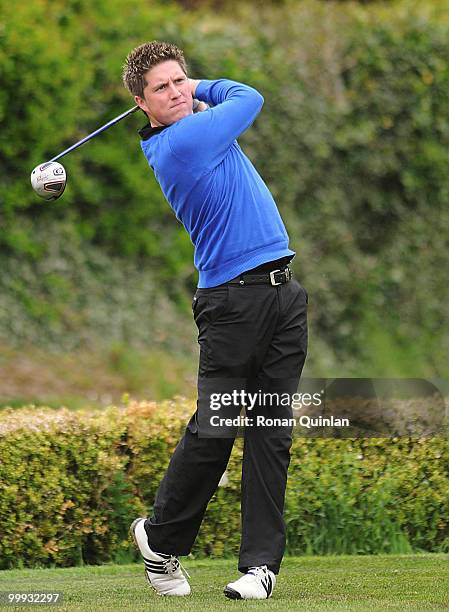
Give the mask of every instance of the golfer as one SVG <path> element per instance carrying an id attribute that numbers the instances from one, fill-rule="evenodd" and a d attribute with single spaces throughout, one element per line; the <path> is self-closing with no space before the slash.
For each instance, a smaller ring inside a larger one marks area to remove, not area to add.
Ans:
<path id="1" fill-rule="evenodd" d="M 140 132 L 142 150 L 178 220 L 183 224 L 194 246 L 194 262 L 200 276 L 192 305 L 200 347 L 197 408 L 177 446 L 157 492 L 152 517 L 135 519 L 131 532 L 144 560 L 146 576 L 159 595 L 188 595 L 191 588 L 177 558 L 190 553 L 207 506 L 227 466 L 237 431 L 235 420 L 246 405 L 241 490 L 241 540 L 238 569 L 244 575 L 224 587 L 225 596 L 234 599 L 265 599 L 271 597 L 285 548 L 284 501 L 292 438 L 291 403 L 284 400 L 296 392 L 307 351 L 307 293 L 292 277 L 288 264 L 295 255 L 273 197 L 236 139 L 251 126 L 262 108 L 263 98 L 253 87 L 229 80 L 189 80 L 183 52 L 172 44 L 156 41 L 140 45 L 129 53 L 123 71 L 124 84 L 150 121 Z M 276 419 L 277 427 L 264 427 L 263 417 Z"/>

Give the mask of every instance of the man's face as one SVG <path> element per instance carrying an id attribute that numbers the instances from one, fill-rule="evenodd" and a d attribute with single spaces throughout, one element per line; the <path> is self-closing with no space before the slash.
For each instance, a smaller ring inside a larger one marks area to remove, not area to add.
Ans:
<path id="1" fill-rule="evenodd" d="M 148 114 L 152 126 L 162 126 L 169 125 L 193 113 L 193 100 L 189 80 L 176 60 L 167 60 L 151 68 L 145 75 L 146 86 L 143 91 L 144 97 L 135 96 L 135 102 Z"/>

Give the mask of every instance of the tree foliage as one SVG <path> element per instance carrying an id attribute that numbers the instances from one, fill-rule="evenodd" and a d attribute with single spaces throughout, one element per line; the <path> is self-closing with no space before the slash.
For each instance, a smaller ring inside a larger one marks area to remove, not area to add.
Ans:
<path id="1" fill-rule="evenodd" d="M 295 272 L 309 289 L 312 349 L 309 363 L 321 373 L 342 375 L 357 371 L 359 360 L 367 366 L 366 374 L 445 375 L 449 344 L 447 312 L 448 282 L 449 189 L 446 177 L 449 158 L 449 121 L 446 108 L 449 91 L 449 1 L 413 4 L 402 2 L 364 6 L 351 3 L 284 2 L 257 7 L 235 4 L 233 15 L 206 9 L 187 11 L 175 4 L 109 0 L 34 0 L 17 5 L 2 3 L 0 21 L 0 159 L 3 171 L 0 177 L 0 245 L 2 257 L 41 259 L 50 256 L 43 234 L 34 228 L 61 222 L 82 243 L 97 245 L 111 255 L 154 268 L 167 289 L 193 288 L 192 247 L 182 227 L 175 221 L 141 152 L 136 132 L 146 118 L 133 116 L 62 160 L 68 172 L 68 186 L 63 198 L 52 205 L 39 202 L 29 186 L 30 170 L 133 104 L 121 83 L 121 67 L 128 50 L 147 39 L 160 38 L 184 47 L 193 78 L 229 77 L 258 87 L 265 97 L 265 107 L 253 127 L 242 138 L 241 143 L 267 182 L 278 203 L 296 251 Z"/>

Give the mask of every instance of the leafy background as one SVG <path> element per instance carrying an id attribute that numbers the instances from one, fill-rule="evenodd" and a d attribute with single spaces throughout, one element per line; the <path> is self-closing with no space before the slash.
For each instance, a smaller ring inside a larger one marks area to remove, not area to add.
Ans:
<path id="1" fill-rule="evenodd" d="M 265 97 L 263 112 L 240 141 L 273 192 L 297 253 L 293 270 L 310 294 L 310 350 L 305 372 L 310 376 L 385 376 L 448 377 L 448 252 L 449 232 L 448 185 L 449 3 L 445 0 L 430 2 L 353 3 L 316 1 L 252 3 L 154 2 L 138 3 L 134 0 L 34 0 L 16 5 L 2 1 L 0 13 L 0 269 L 0 403 L 40 401 L 69 404 L 108 403 L 127 391 L 139 397 L 165 398 L 177 393 L 193 397 L 196 365 L 195 331 L 189 310 L 196 280 L 190 241 L 163 198 L 141 152 L 136 131 L 146 122 L 143 115 L 134 115 L 63 159 L 69 177 L 65 195 L 53 204 L 38 200 L 29 185 L 31 169 L 133 105 L 121 82 L 121 66 L 130 48 L 155 37 L 175 42 L 185 50 L 192 77 L 239 79 L 257 87 Z"/>
<path id="2" fill-rule="evenodd" d="M 257 87 L 265 97 L 263 112 L 240 141 L 275 196 L 295 248 L 294 273 L 309 291 L 310 345 L 305 374 L 311 377 L 448 377 L 449 188 L 447 180 L 449 132 L 449 0 L 358 2 L 314 0 L 243 1 L 30 0 L 25 3 L 0 2 L 0 406 L 9 406 L 0 417 L 0 568 L 128 561 L 135 555 L 128 538 L 129 521 L 150 508 L 161 474 L 194 406 L 197 354 L 190 304 L 196 281 L 190 241 L 174 217 L 140 151 L 137 131 L 145 122 L 144 115 L 134 115 L 62 160 L 70 178 L 63 198 L 51 204 L 37 199 L 29 184 L 31 170 L 134 104 L 121 83 L 121 66 L 129 50 L 147 39 L 169 39 L 185 49 L 192 78 L 235 78 Z M 301 554 L 449 551 L 447 438 L 360 440 L 295 439 L 286 502 L 288 553 Z M 227 486 L 220 487 L 209 506 L 193 554 L 219 556 L 237 554 L 241 445 L 238 439 L 230 461 Z M 179 393 L 188 398 L 160 402 Z"/>

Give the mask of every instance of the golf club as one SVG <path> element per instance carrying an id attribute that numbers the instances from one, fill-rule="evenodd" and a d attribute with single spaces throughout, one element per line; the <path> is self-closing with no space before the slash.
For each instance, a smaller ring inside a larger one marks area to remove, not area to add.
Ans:
<path id="1" fill-rule="evenodd" d="M 67 179 L 66 172 L 63 166 L 56 161 L 82 145 L 131 114 L 137 111 L 140 107 L 136 105 L 108 122 L 93 132 L 69 147 L 65 150 L 54 157 L 44 164 L 40 164 L 31 172 L 31 183 L 34 190 L 38 195 L 48 201 L 55 200 L 63 194 Z"/>
<path id="2" fill-rule="evenodd" d="M 101 133 L 110 127 L 111 127 L 129 115 L 137 111 L 140 107 L 136 105 L 105 124 L 90 134 L 68 148 L 48 161 L 52 162 L 56 161 L 70 152 Z"/>

